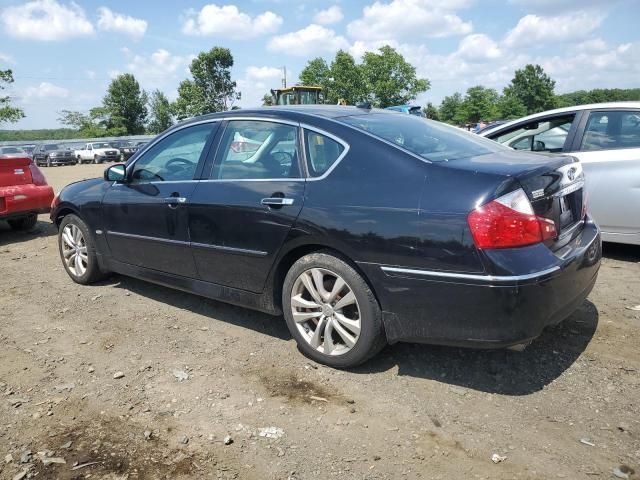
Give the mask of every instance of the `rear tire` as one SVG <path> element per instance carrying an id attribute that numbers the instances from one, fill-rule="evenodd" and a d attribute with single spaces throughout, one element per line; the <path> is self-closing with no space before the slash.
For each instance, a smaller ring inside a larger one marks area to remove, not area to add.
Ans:
<path id="1" fill-rule="evenodd" d="M 303 354 L 320 363 L 337 368 L 353 367 L 364 362 L 374 356 L 387 344 L 382 322 L 382 313 L 376 298 L 366 282 L 356 270 L 345 261 L 329 253 L 312 253 L 301 258 L 293 264 L 286 276 L 283 287 L 282 300 L 283 310 L 287 326 Z"/>
<path id="2" fill-rule="evenodd" d="M 26 231 L 30 230 L 34 228 L 37 222 L 37 214 L 31 214 L 24 217 L 13 219 L 8 220 L 8 223 L 13 230 L 22 231 Z"/>
<path id="3" fill-rule="evenodd" d="M 69 214 L 63 218 L 59 227 L 58 238 L 59 252 L 64 267 L 68 274 L 74 282 L 85 285 L 93 283 L 106 277 L 106 273 L 100 270 L 97 258 L 94 240 L 88 227 L 81 218 L 73 214 Z"/>

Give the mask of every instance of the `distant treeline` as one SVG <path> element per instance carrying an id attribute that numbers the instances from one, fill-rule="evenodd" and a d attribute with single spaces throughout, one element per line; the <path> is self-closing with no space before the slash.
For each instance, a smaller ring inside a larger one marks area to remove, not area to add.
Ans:
<path id="1" fill-rule="evenodd" d="M 558 108 L 563 107 L 595 103 L 626 101 L 640 101 L 640 88 L 634 88 L 632 89 L 596 89 L 587 91 L 583 90 L 556 96 Z"/>
<path id="2" fill-rule="evenodd" d="M 43 140 L 59 140 L 83 138 L 79 136 L 79 131 L 75 129 L 65 128 L 59 128 L 57 129 L 18 130 L 0 130 L 0 141 L 26 141 L 24 142 Z"/>

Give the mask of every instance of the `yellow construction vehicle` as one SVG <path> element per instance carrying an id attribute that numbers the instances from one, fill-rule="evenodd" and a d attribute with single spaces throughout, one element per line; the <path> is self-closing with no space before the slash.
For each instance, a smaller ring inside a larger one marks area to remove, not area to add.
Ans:
<path id="1" fill-rule="evenodd" d="M 291 87 L 276 89 L 272 89 L 271 93 L 273 97 L 274 105 L 304 105 L 325 104 L 325 97 L 323 88 L 319 86 L 309 86 L 297 85 Z"/>

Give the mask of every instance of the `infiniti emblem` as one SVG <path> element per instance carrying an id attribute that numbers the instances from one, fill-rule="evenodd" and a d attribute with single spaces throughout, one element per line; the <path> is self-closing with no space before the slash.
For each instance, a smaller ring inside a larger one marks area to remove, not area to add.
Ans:
<path id="1" fill-rule="evenodd" d="M 577 170 L 576 168 L 570 168 L 567 172 L 567 176 L 570 181 L 573 181 L 575 178 L 575 174 Z"/>

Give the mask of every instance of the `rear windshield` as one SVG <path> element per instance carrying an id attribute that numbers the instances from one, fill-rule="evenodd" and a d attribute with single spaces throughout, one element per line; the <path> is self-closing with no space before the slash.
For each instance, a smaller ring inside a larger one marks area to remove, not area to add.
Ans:
<path id="1" fill-rule="evenodd" d="M 23 149 L 15 147 L 1 147 L 0 150 L 0 154 L 16 154 L 25 153 Z"/>
<path id="2" fill-rule="evenodd" d="M 436 121 L 429 120 L 412 115 L 370 113 L 372 114 L 340 117 L 338 120 L 395 144 L 417 155 L 434 162 L 454 160 L 504 151 L 509 149 L 492 141 Z"/>

